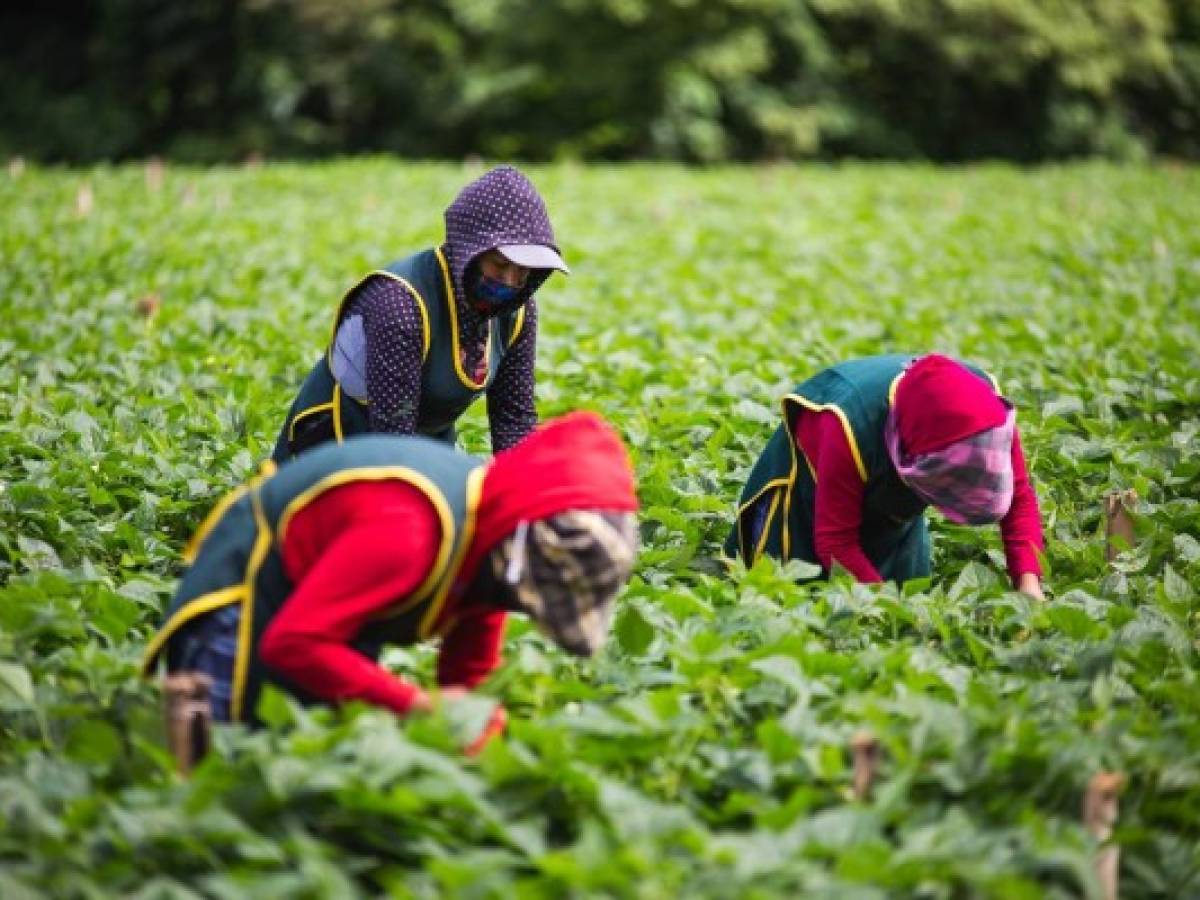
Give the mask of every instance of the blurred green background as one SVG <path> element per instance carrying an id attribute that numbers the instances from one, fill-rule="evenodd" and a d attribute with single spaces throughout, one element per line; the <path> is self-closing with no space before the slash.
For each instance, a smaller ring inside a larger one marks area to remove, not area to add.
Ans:
<path id="1" fill-rule="evenodd" d="M 155 155 L 196 162 L 381 152 L 424 158 L 604 159 L 655 158 L 696 162 L 851 157 L 953 161 L 988 158 L 1034 161 L 1086 155 L 1135 160 L 1149 156 L 1200 157 L 1200 0 L 437 0 L 46 0 L 5 6 L 0 13 L 0 153 L 48 162 L 77 163 Z"/>

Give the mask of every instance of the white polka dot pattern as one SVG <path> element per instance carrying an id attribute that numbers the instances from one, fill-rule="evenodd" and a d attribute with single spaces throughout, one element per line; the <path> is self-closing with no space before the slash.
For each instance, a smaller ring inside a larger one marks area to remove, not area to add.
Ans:
<path id="1" fill-rule="evenodd" d="M 501 360 L 494 379 L 487 391 L 487 404 L 493 452 L 499 452 L 516 444 L 536 427 L 537 421 L 535 402 L 535 376 L 537 309 L 536 300 L 532 297 L 527 301 L 525 321 L 521 333 Z"/>
<path id="2" fill-rule="evenodd" d="M 443 246 L 451 271 L 463 369 L 479 381 L 485 361 L 489 322 L 467 302 L 465 286 L 469 269 L 477 256 L 503 244 L 540 244 L 558 249 L 544 204 L 531 182 L 514 167 L 501 165 L 464 187 L 445 213 L 446 241 Z M 350 304 L 348 315 L 362 315 L 366 340 L 366 372 L 370 425 L 373 431 L 414 434 L 419 416 L 423 354 L 422 320 L 416 300 L 402 284 L 378 275 L 365 283 Z M 534 399 L 537 313 L 533 295 L 550 274 L 549 270 L 533 270 L 523 291 L 527 310 L 521 335 L 505 354 L 487 391 L 487 404 L 494 452 L 514 445 L 537 425 Z"/>
<path id="3" fill-rule="evenodd" d="M 347 315 L 362 315 L 366 344 L 366 382 L 370 405 L 367 409 L 371 431 L 401 434 L 415 434 L 420 400 L 423 357 L 423 323 L 416 299 L 400 282 L 378 275 L 369 278 L 352 299 Z"/>

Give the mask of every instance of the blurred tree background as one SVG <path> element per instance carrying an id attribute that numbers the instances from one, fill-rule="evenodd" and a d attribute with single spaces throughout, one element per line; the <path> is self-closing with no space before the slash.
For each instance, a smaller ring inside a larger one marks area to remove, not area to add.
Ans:
<path id="1" fill-rule="evenodd" d="M 1092 154 L 1125 159 L 1155 155 L 1200 157 L 1200 0 L 222 0 L 43 0 L 36 4 L 6 4 L 0 14 L 0 153 L 50 161 L 80 162 L 157 155 L 188 161 L 379 152 L 419 157 L 485 156 L 528 160 L 662 158 L 696 161 L 876 157 L 953 161 L 994 157 L 1031 161 Z"/>

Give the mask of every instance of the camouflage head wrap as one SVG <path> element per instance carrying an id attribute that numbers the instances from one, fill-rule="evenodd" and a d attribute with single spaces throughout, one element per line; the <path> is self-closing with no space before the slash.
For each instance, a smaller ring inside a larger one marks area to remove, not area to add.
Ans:
<path id="1" fill-rule="evenodd" d="M 511 608 L 530 616 L 544 633 L 566 650 L 580 656 L 592 656 L 605 641 L 612 615 L 612 602 L 630 574 L 636 556 L 637 542 L 636 519 L 633 513 L 584 510 L 570 510 L 542 520 L 524 522 L 490 554 L 494 577 L 509 587 Z"/>

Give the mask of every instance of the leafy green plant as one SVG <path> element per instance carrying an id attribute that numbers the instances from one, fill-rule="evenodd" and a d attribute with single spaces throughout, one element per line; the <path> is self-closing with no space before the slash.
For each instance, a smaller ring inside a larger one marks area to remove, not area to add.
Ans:
<path id="1" fill-rule="evenodd" d="M 1191 168 L 936 169 L 889 167 L 715 169 L 554 167 L 536 171 L 575 274 L 543 289 L 538 396 L 543 416 L 590 406 L 616 422 L 631 448 L 641 485 L 643 553 L 603 654 L 585 663 L 564 657 L 523 621 L 510 625 L 505 664 L 485 689 L 511 710 L 510 731 L 472 761 L 457 752 L 464 723 L 437 717 L 402 722 L 367 707 L 305 711 L 277 693 L 264 699 L 265 731 L 218 728 L 214 753 L 184 782 L 163 748 L 156 687 L 136 678 L 137 660 L 179 572 L 179 551 L 206 509 L 265 457 L 295 387 L 322 345 L 339 293 L 365 270 L 438 238 L 439 211 L 470 171 L 374 160 L 241 170 L 167 169 L 160 185 L 137 167 L 0 176 L 0 290 L 8 324 L 0 348 L 0 702 L 0 895 L 608 897 L 1070 897 L 1098 895 L 1078 806 L 1088 777 L 1102 768 L 1129 774 L 1118 825 L 1124 897 L 1188 896 L 1200 892 L 1200 693 L 1196 692 L 1200 534 L 1199 240 L 1193 224 L 1200 183 Z M 935 522 L 935 577 L 903 588 L 800 583 L 803 565 L 726 566 L 718 554 L 741 482 L 776 421 L 776 397 L 802 377 L 841 357 L 913 348 L 950 352 L 986 365 L 1014 401 L 1046 522 L 1052 604 L 1041 606 L 1008 589 L 996 533 Z M 1100 499 L 1109 489 L 1136 488 L 1138 539 L 1110 568 L 1104 558 Z M 853 800 L 847 742 L 865 726 L 885 750 L 872 798 Z M 387 665 L 429 679 L 433 647 L 391 650 Z M 462 431 L 468 449 L 487 449 L 485 421 L 475 409 Z"/>

